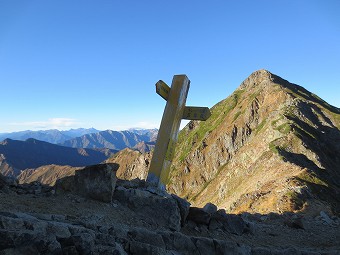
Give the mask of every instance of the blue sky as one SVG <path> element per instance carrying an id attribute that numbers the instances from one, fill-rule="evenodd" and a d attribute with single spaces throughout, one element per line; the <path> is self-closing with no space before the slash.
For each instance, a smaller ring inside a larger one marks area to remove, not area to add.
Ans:
<path id="1" fill-rule="evenodd" d="M 340 108 L 340 1 L 287 0 L 269 1 L 221 1 L 177 1 L 146 0 L 142 1 L 92 0 L 0 0 L 0 108 L 1 112 L 0 133 L 13 131 L 57 128 L 62 130 L 80 127 L 93 127 L 101 130 L 110 129 L 119 130 L 133 127 L 158 128 L 166 102 L 155 93 L 155 82 L 161 79 L 170 84 L 174 74 L 186 74 L 192 82 L 186 105 L 212 106 L 232 93 L 246 77 L 256 70 L 264 68 L 317 94 L 331 104 Z"/>

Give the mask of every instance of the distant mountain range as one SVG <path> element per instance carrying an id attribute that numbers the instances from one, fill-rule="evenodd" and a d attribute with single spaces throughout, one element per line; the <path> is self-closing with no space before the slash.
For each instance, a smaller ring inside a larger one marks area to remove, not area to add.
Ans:
<path id="1" fill-rule="evenodd" d="M 110 130 L 100 131 L 93 128 L 88 129 L 81 128 L 77 129 L 73 129 L 66 131 L 61 131 L 54 129 L 50 130 L 32 131 L 28 130 L 24 131 L 9 133 L 4 133 L 0 134 L 0 141 L 8 138 L 14 140 L 24 141 L 31 138 L 42 141 L 74 148 L 90 148 L 94 149 L 99 148 L 105 148 L 117 150 L 121 150 L 125 148 L 134 148 L 143 152 L 148 151 L 152 148 L 157 138 L 158 130 L 156 129 L 131 129 L 124 131 L 116 131 Z"/>
<path id="2" fill-rule="evenodd" d="M 138 144 L 142 142 L 153 142 L 156 140 L 158 129 L 151 129 L 149 130 L 142 130 L 120 131 L 114 131 L 110 130 L 102 131 L 95 133 L 88 134 L 65 141 L 60 145 L 76 148 L 106 148 L 120 150 L 127 148 L 133 148 Z"/>
<path id="3" fill-rule="evenodd" d="M 88 165 L 97 164 L 104 161 L 118 151 L 126 148 L 130 148 L 144 152 L 150 151 L 154 146 L 158 131 L 157 129 L 133 129 L 126 131 L 111 131 L 113 130 L 100 131 L 93 129 L 73 129 L 66 131 L 53 130 L 39 131 L 24 131 L 4 134 L 0 134 L 0 140 L 6 137 L 0 144 L 0 173 L 4 175 L 16 177 L 21 174 L 27 179 L 38 168 L 44 167 L 44 171 L 54 171 L 60 168 L 64 173 L 65 169 L 58 166 L 64 166 L 79 167 Z M 50 165 L 59 165 L 57 166 L 48 166 Z"/>
<path id="4" fill-rule="evenodd" d="M 141 129 L 133 128 L 128 130 L 128 131 L 135 133 L 144 137 L 148 137 L 148 141 L 144 140 L 147 142 L 156 142 L 158 133 L 158 129 Z"/>
<path id="5" fill-rule="evenodd" d="M 57 144 L 62 143 L 67 140 L 87 134 L 99 132 L 100 131 L 93 128 L 88 129 L 82 128 L 78 128 L 80 129 L 71 129 L 66 131 L 62 131 L 55 129 L 47 130 L 33 131 L 29 130 L 16 132 L 6 133 L 0 133 L 0 141 L 9 138 L 9 139 L 18 140 L 24 141 L 30 138 L 34 138 L 34 139 L 51 143 Z"/>
<path id="6" fill-rule="evenodd" d="M 21 141 L 9 139 L 6 139 L 0 143 L 0 173 L 4 175 L 16 177 L 22 170 L 29 169 L 34 169 L 45 165 L 49 165 L 53 164 L 58 165 L 67 165 L 75 167 L 85 166 L 95 164 L 102 162 L 117 152 L 116 150 L 104 149 L 94 149 L 72 148 L 53 144 L 30 138 L 25 141 Z"/>

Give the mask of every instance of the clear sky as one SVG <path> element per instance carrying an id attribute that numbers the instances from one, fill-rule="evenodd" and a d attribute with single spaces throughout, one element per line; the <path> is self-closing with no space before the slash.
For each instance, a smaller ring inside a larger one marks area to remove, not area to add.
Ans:
<path id="1" fill-rule="evenodd" d="M 336 0 L 271 0 L 245 1 L 213 0 L 209 1 L 191 0 L 142 0 L 0 0 L 0 133 L 30 129 L 34 130 L 56 128 L 63 130 L 80 127 L 119 130 L 133 127 L 158 128 L 166 102 L 155 93 L 155 82 L 161 79 L 170 85 L 174 74 L 186 74 L 192 82 L 186 105 L 212 106 L 232 93 L 253 71 L 264 68 L 317 94 L 332 105 L 340 107 L 340 1 Z"/>

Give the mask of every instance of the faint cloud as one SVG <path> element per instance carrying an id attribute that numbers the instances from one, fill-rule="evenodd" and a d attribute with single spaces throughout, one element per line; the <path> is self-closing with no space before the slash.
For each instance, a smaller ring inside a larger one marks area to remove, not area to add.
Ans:
<path id="1" fill-rule="evenodd" d="M 136 123 L 130 124 L 126 124 L 128 123 L 121 125 L 111 125 L 109 129 L 117 131 L 120 131 L 132 129 L 150 129 L 159 128 L 160 123 L 151 122 L 145 121 L 141 121 Z"/>
<path id="2" fill-rule="evenodd" d="M 140 121 L 142 122 L 138 122 L 135 127 L 138 128 L 148 129 L 159 128 L 159 123 L 155 123 L 144 121 Z"/>
<path id="3" fill-rule="evenodd" d="M 53 126 L 60 127 L 70 127 L 75 125 L 80 124 L 76 119 L 66 118 L 53 118 L 48 120 L 48 124 Z"/>
<path id="4" fill-rule="evenodd" d="M 10 123 L 10 125 L 14 126 L 21 127 L 21 129 L 39 130 L 46 129 L 57 129 L 61 130 L 74 127 L 74 126 L 82 124 L 80 122 L 75 119 L 69 118 L 51 118 L 45 121 L 38 121 L 24 122 Z"/>

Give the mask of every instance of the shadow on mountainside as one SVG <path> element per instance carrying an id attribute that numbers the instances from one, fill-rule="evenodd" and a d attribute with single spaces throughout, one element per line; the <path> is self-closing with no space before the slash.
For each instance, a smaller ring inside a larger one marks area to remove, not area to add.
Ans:
<path id="1" fill-rule="evenodd" d="M 283 87 L 288 89 L 295 94 L 305 99 L 321 105 L 322 106 L 333 113 L 340 114 L 340 109 L 327 103 L 316 95 L 307 90 L 301 86 L 290 82 L 274 74 L 271 74 L 274 83 L 280 84 Z"/>
<path id="2" fill-rule="evenodd" d="M 292 132 L 302 141 L 302 146 L 312 152 L 311 156 L 307 157 L 306 155 L 289 151 L 289 148 L 277 147 L 278 153 L 282 156 L 284 160 L 301 167 L 304 171 L 295 179 L 302 183 L 306 184 L 310 192 L 299 197 L 304 201 L 313 197 L 313 193 L 319 199 L 325 201 L 330 204 L 334 213 L 340 214 L 340 130 L 332 124 L 332 123 L 322 112 L 317 106 L 310 107 L 310 105 L 306 106 L 306 102 L 300 102 L 298 106 L 303 116 L 309 122 L 314 124 L 312 125 L 291 114 L 284 115 L 291 121 Z M 323 123 L 317 115 L 318 114 L 324 122 Z M 317 155 L 316 157 L 312 155 Z"/>
<path id="3" fill-rule="evenodd" d="M 295 202 L 300 205 L 299 208 L 308 200 L 317 198 L 318 199 L 327 202 L 331 207 L 334 214 L 340 215 L 340 186 L 338 185 L 339 179 L 334 178 L 334 175 L 331 175 L 326 169 L 322 169 L 317 166 L 312 160 L 308 159 L 305 155 L 301 154 L 293 153 L 286 151 L 282 149 L 278 149 L 280 155 L 284 157 L 284 160 L 297 165 L 305 169 L 299 176 L 294 177 L 299 183 L 307 185 L 308 190 L 303 193 L 296 195 Z"/>

